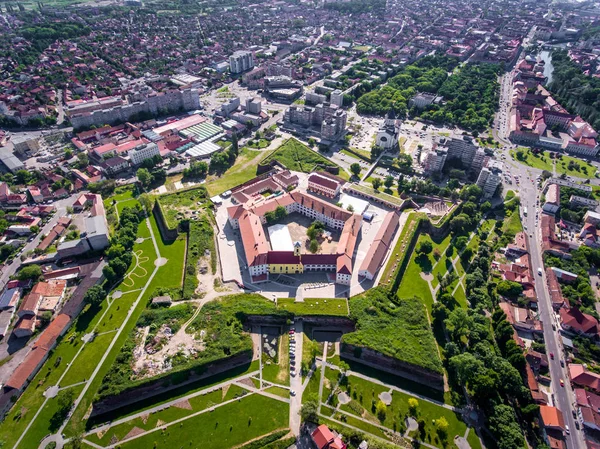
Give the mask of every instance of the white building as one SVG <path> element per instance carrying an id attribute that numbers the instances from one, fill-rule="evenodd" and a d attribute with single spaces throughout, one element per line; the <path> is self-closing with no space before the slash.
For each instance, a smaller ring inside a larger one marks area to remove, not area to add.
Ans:
<path id="1" fill-rule="evenodd" d="M 129 156 L 132 164 L 137 165 L 141 164 L 144 160 L 152 158 L 157 155 L 160 156 L 160 152 L 158 146 L 154 143 L 148 143 L 148 144 L 134 148 L 128 152 L 128 156 Z"/>
<path id="2" fill-rule="evenodd" d="M 343 93 L 341 90 L 337 89 L 330 93 L 330 103 L 335 105 L 339 107 L 343 107 Z"/>
<path id="3" fill-rule="evenodd" d="M 555 184 L 549 184 L 545 197 L 547 198 L 542 208 L 544 212 L 551 214 L 555 214 L 558 210 L 560 206 L 560 189 L 559 185 Z"/>
<path id="4" fill-rule="evenodd" d="M 234 74 L 238 74 L 251 69 L 254 67 L 254 60 L 253 53 L 249 51 L 237 51 L 230 56 L 229 60 L 230 72 Z"/>
<path id="5" fill-rule="evenodd" d="M 398 144 L 400 129 L 399 123 L 396 119 L 394 111 L 390 110 L 387 115 L 383 123 L 380 127 L 377 133 L 376 140 L 376 145 L 386 150 L 394 149 Z"/>
<path id="6" fill-rule="evenodd" d="M 491 162 L 493 163 L 488 163 L 488 167 L 484 167 L 481 171 L 478 177 L 476 184 L 482 189 L 483 193 L 483 198 L 488 199 L 492 198 L 501 182 L 502 170 L 500 164 Z"/>

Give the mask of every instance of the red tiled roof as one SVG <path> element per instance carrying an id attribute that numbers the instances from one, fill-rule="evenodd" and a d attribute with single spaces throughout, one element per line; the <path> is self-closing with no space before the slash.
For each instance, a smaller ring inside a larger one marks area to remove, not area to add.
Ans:
<path id="1" fill-rule="evenodd" d="M 317 445 L 318 449 L 325 449 L 329 447 L 329 443 L 333 442 L 334 438 L 333 434 L 327 426 L 323 424 L 318 427 L 311 435 L 314 442 Z"/>
<path id="2" fill-rule="evenodd" d="M 68 315 L 64 314 L 59 314 L 48 326 L 41 334 L 38 340 L 34 344 L 33 348 L 42 348 L 49 351 L 53 348 L 56 342 L 58 337 L 62 334 L 64 330 L 68 325 L 71 319 Z"/>
<path id="3" fill-rule="evenodd" d="M 544 405 L 540 405 L 540 412 L 542 419 L 542 421 L 545 427 L 556 428 L 564 429 L 565 424 L 563 414 L 558 408 L 550 406 Z"/>
<path id="4" fill-rule="evenodd" d="M 569 309 L 560 308 L 560 317 L 564 326 L 567 326 L 578 332 L 589 334 L 597 335 L 599 326 L 598 321 L 591 315 L 583 313 L 577 307 L 573 307 Z"/>

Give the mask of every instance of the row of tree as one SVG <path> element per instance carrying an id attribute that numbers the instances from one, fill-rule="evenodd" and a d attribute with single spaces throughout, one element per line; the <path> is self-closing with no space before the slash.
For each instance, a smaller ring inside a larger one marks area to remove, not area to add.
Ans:
<path id="1" fill-rule="evenodd" d="M 134 207 L 127 207 L 120 213 L 119 222 L 119 226 L 115 234 L 111 240 L 111 244 L 105 253 L 110 262 L 103 268 L 103 273 L 110 286 L 123 277 L 127 271 L 132 261 L 132 251 L 137 235 L 138 226 L 146 213 L 138 203 Z"/>

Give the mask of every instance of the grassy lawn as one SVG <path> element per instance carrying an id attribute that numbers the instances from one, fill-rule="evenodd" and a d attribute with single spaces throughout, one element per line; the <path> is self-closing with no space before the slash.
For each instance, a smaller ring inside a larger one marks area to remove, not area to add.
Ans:
<path id="1" fill-rule="evenodd" d="M 72 385 L 76 383 L 82 382 L 86 379 L 89 379 L 92 373 L 105 350 L 114 336 L 114 332 L 102 335 L 96 336 L 93 342 L 86 344 L 77 359 L 73 369 L 69 369 L 61 382 L 61 387 Z"/>
<path id="2" fill-rule="evenodd" d="M 129 207 L 131 208 L 136 206 L 136 204 L 140 204 L 139 203 L 137 199 L 128 199 L 130 200 L 119 201 L 116 205 L 119 215 L 122 213 L 123 209 L 127 208 L 125 207 Z"/>
<path id="3" fill-rule="evenodd" d="M 210 449 L 223 449 L 230 448 L 278 429 L 288 427 L 289 405 L 285 403 L 258 395 L 251 395 L 240 399 L 236 402 L 219 407 L 212 411 L 187 419 L 175 427 L 156 431 L 121 445 L 122 449 L 135 448 L 174 448 L 184 447 Z"/>
<path id="4" fill-rule="evenodd" d="M 402 258 L 408 244 L 412 237 L 416 231 L 420 216 L 411 212 L 403 227 L 401 233 L 393 250 L 393 256 L 391 256 L 385 268 L 385 270 L 381 278 L 381 283 L 388 284 L 393 281 L 392 276 L 395 274 L 396 266 Z"/>
<path id="5" fill-rule="evenodd" d="M 263 162 L 268 162 L 272 160 L 276 160 L 291 170 L 309 173 L 315 170 L 317 165 L 328 166 L 336 166 L 336 164 L 320 154 L 312 150 L 298 140 L 292 138 L 284 142 L 281 146 L 268 156 L 263 159 Z"/>
<path id="6" fill-rule="evenodd" d="M 541 153 L 537 155 L 531 152 L 530 148 L 520 147 L 515 150 L 511 150 L 510 153 L 511 157 L 517 162 L 538 169 L 553 172 L 553 162 L 551 158 L 545 153 Z M 517 157 L 517 151 L 521 149 L 524 153 L 524 159 L 520 161 Z"/>
<path id="7" fill-rule="evenodd" d="M 476 433 L 475 429 L 471 428 L 470 427 L 469 435 L 468 433 L 467 440 L 471 447 L 471 449 L 482 449 L 482 447 L 481 442 Z"/>
<path id="8" fill-rule="evenodd" d="M 241 149 L 237 159 L 233 166 L 228 169 L 225 173 L 220 176 L 209 176 L 205 185 L 211 197 L 220 194 L 255 177 L 257 164 L 270 152 L 266 151 L 256 151 L 245 147 Z"/>
<path id="9" fill-rule="evenodd" d="M 354 417 L 351 415 L 344 414 L 338 412 L 333 415 L 333 418 L 339 421 L 344 421 L 350 426 L 356 427 L 364 431 L 384 439 L 389 440 L 384 430 L 377 426 Z M 342 408 L 342 410 L 346 410 Z"/>
<path id="10" fill-rule="evenodd" d="M 278 357 L 276 363 L 272 359 L 270 364 L 264 363 L 267 358 L 266 354 L 263 351 L 263 368 L 262 372 L 263 376 L 263 380 L 282 385 L 289 385 L 290 370 L 289 367 L 289 353 L 288 349 L 289 345 L 289 335 L 285 333 L 280 336 L 279 343 Z"/>
<path id="11" fill-rule="evenodd" d="M 348 316 L 348 308 L 346 299 L 340 298 L 331 299 L 315 298 L 306 298 L 301 302 L 295 302 L 295 298 L 279 298 L 277 302 L 278 307 L 289 311 L 297 315 L 319 315 L 342 316 Z"/>
<path id="12" fill-rule="evenodd" d="M 270 141 L 266 139 L 262 138 L 258 140 L 253 140 L 249 141 L 247 145 L 252 148 L 256 148 L 261 149 L 268 147 L 270 145 Z"/>
<path id="13" fill-rule="evenodd" d="M 285 398 L 289 398 L 289 390 L 281 387 L 275 386 L 273 386 L 266 389 L 264 391 Z"/>
<path id="14" fill-rule="evenodd" d="M 357 416 L 362 416 L 371 422 L 379 424 L 396 431 L 404 430 L 404 420 L 409 414 L 408 401 L 412 396 L 392 389 L 392 402 L 386 409 L 386 414 L 377 418 L 373 405 L 379 401 L 379 393 L 390 391 L 387 387 L 369 381 L 365 379 L 350 375 L 346 386 L 340 386 L 351 395 L 352 402 L 346 405 L 341 406 L 342 410 Z M 418 399 L 417 418 L 423 420 L 425 424 L 422 434 L 416 437 L 428 443 L 442 448 L 442 443 L 434 427 L 433 420 L 443 417 L 448 421 L 449 425 L 447 441 L 451 443 L 456 435 L 464 436 L 467 426 L 461 419 L 459 414 L 428 401 Z"/>
<path id="15" fill-rule="evenodd" d="M 113 300 L 109 311 L 99 324 L 97 330 L 100 333 L 112 330 L 116 330 L 120 325 L 127 314 L 128 310 L 135 301 L 139 295 L 140 291 L 136 291 L 124 294 L 121 298 Z"/>
<path id="16" fill-rule="evenodd" d="M 340 150 L 340 153 L 350 157 L 361 159 L 367 162 L 371 162 L 371 152 L 366 150 L 362 150 L 357 148 L 345 149 L 345 148 Z"/>
<path id="17" fill-rule="evenodd" d="M 133 251 L 137 257 L 134 256 L 132 263 L 124 278 L 116 289 L 126 292 L 139 289 L 143 287 L 147 281 L 154 267 L 154 262 L 156 256 L 152 240 L 150 239 L 146 239 L 140 244 L 134 244 Z"/>
<path id="18" fill-rule="evenodd" d="M 367 179 L 368 185 L 357 184 L 353 184 L 352 188 L 356 189 L 357 191 L 372 195 L 380 199 L 399 206 L 403 204 L 404 200 L 399 197 L 397 191 L 393 186 L 392 189 L 386 189 L 382 186 L 377 192 L 371 185 L 370 182 L 374 178 L 368 177 Z"/>
<path id="19" fill-rule="evenodd" d="M 523 231 L 521 220 L 519 214 L 519 209 L 517 208 L 510 216 L 505 218 L 502 228 L 504 234 L 510 233 L 508 234 L 514 235 L 519 232 Z"/>
<path id="20" fill-rule="evenodd" d="M 582 178 L 593 178 L 596 172 L 596 167 L 588 163 L 584 160 L 565 155 L 561 155 L 561 157 L 556 160 L 556 169 L 558 173 L 564 173 L 570 176 Z"/>
<path id="21" fill-rule="evenodd" d="M 466 308 L 467 308 L 468 305 L 466 295 L 466 294 L 464 290 L 461 283 L 461 285 L 459 285 L 454 293 L 454 297 L 461 307 Z"/>
<path id="22" fill-rule="evenodd" d="M 80 393 L 83 388 L 83 384 L 60 392 L 57 397 L 49 399 L 44 406 L 27 434 L 27 437 L 22 439 L 21 443 L 19 444 L 18 449 L 37 449 L 39 446 L 39 442 L 47 435 L 51 433 L 55 433 L 60 425 L 61 421 L 57 420 L 53 421 L 53 417 L 58 411 L 59 407 L 58 398 L 62 395 L 66 394 L 67 391 L 72 390 L 73 397 L 75 397 Z"/>
<path id="23" fill-rule="evenodd" d="M 149 431 L 159 426 L 190 415 L 197 412 L 214 406 L 226 401 L 243 395 L 246 390 L 234 385 L 226 389 L 220 389 L 186 400 L 181 401 L 181 406 L 174 405 L 143 417 L 138 417 L 126 422 L 110 428 L 110 429 L 102 434 L 98 433 L 93 433 L 86 437 L 88 441 L 104 446 L 108 446 L 114 440 L 122 440 L 133 429 L 137 427 L 144 430 Z"/>
<path id="24" fill-rule="evenodd" d="M 433 257 L 426 255 L 417 255 L 416 250 L 420 243 L 429 239 L 428 235 L 422 234 L 419 238 L 412 255 L 410 261 L 401 281 L 397 294 L 398 298 L 411 298 L 415 296 L 420 299 L 430 312 L 433 304 L 433 298 L 427 282 L 421 277 L 421 273 L 425 272 L 430 273 L 433 265 Z"/>
<path id="25" fill-rule="evenodd" d="M 318 401 L 318 396 L 320 380 L 320 370 L 316 370 L 312 375 L 303 393 L 303 399 L 302 397 L 303 403 L 307 401 L 312 400 Z"/>

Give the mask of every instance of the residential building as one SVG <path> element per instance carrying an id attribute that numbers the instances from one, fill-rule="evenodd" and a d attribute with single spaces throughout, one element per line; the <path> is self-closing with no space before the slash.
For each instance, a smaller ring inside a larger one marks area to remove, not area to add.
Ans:
<path id="1" fill-rule="evenodd" d="M 343 443 L 340 437 L 336 435 L 324 424 L 319 426 L 312 432 L 311 437 L 314 443 L 318 449 L 346 449 L 347 445 Z"/>
<path id="2" fill-rule="evenodd" d="M 254 68 L 254 56 L 252 52 L 248 51 L 244 51 L 240 50 L 232 54 L 229 58 L 229 62 L 230 72 L 233 74 L 238 74 Z"/>
<path id="3" fill-rule="evenodd" d="M 483 198 L 488 199 L 492 198 L 497 190 L 502 181 L 502 171 L 500 163 L 495 163 L 489 162 L 488 167 L 484 167 L 481 171 L 477 179 L 476 184 L 482 189 L 483 193 Z"/>
<path id="4" fill-rule="evenodd" d="M 344 96 L 343 92 L 341 90 L 337 89 L 330 93 L 330 103 L 337 106 L 341 108 L 343 106 Z"/>
<path id="5" fill-rule="evenodd" d="M 564 418 L 562 412 L 558 408 L 551 406 L 544 405 L 540 405 L 540 413 L 544 427 L 548 429 L 560 430 L 564 430 L 565 426 Z"/>
<path id="6" fill-rule="evenodd" d="M 547 189 L 545 196 L 546 200 L 542 208 L 544 212 L 552 214 L 556 213 L 560 207 L 560 188 L 558 184 L 550 184 Z"/>
<path id="7" fill-rule="evenodd" d="M 160 152 L 157 144 L 152 142 L 142 145 L 138 146 L 128 151 L 128 155 L 131 161 L 132 165 L 136 166 L 141 164 L 144 160 L 153 158 L 155 156 L 160 156 Z"/>

